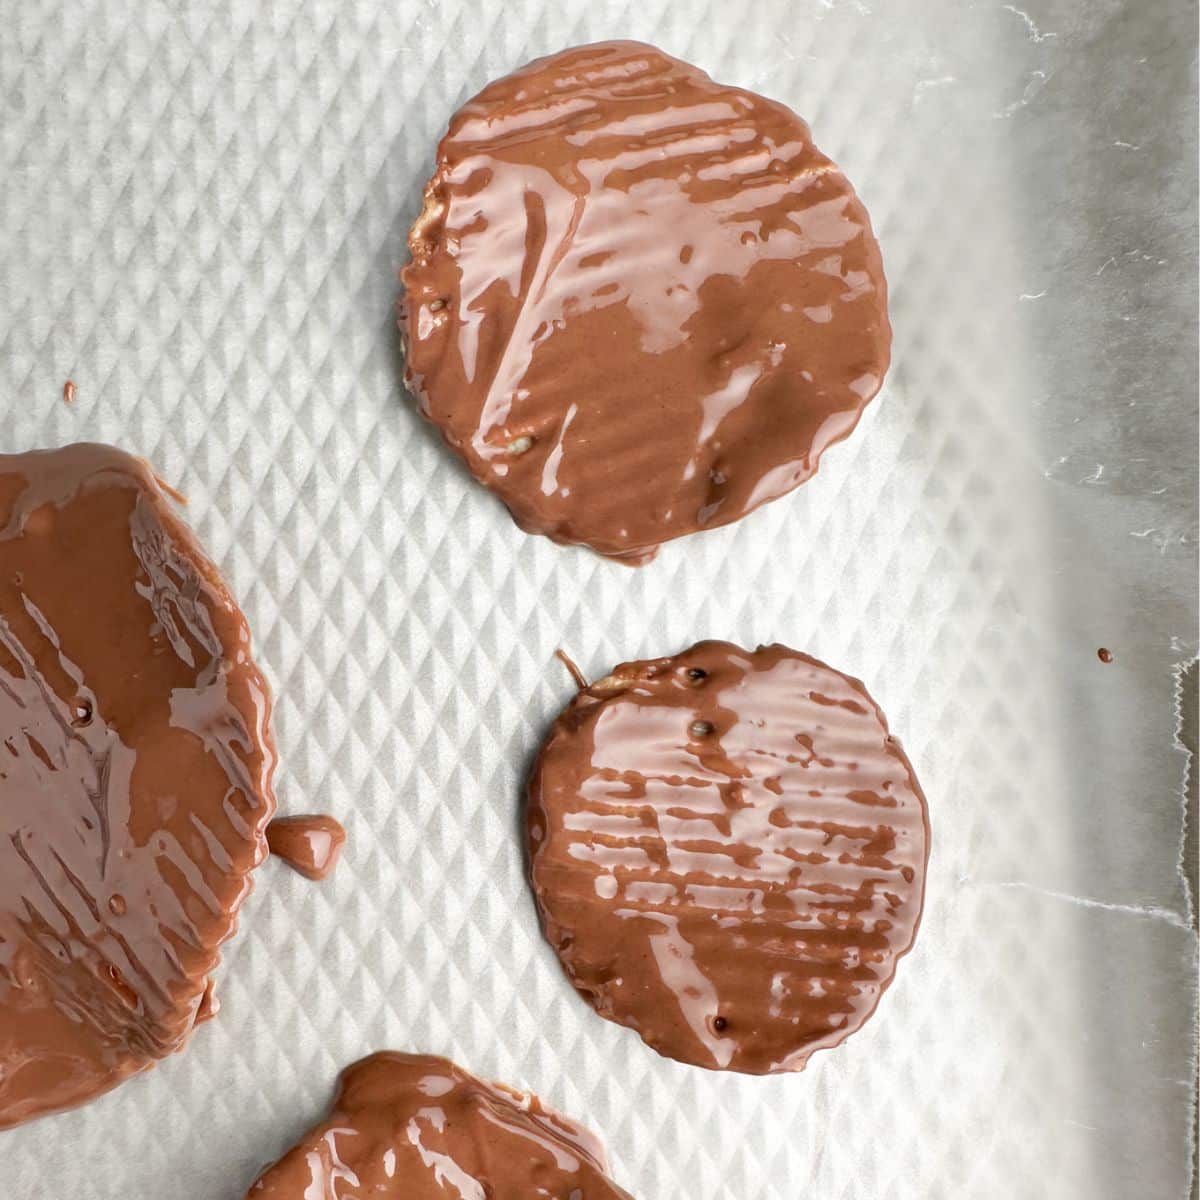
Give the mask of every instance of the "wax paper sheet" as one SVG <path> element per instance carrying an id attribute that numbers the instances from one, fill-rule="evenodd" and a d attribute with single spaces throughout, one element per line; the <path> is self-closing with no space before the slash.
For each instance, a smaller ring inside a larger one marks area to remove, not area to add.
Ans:
<path id="1" fill-rule="evenodd" d="M 1196 941 L 1181 852 L 1185 756 L 1176 746 L 1176 671 L 1196 654 L 1196 9 L 1184 0 L 757 0 L 749 5 L 668 0 L 276 0 L 217 3 L 0 2 L 0 449 L 105 439 L 142 454 L 191 501 L 186 514 L 236 587 L 276 694 L 282 810 L 333 812 L 351 834 L 342 868 L 321 886 L 267 863 L 216 980 L 223 1009 L 183 1053 L 84 1109 L 0 1135 L 0 1195 L 17 1200 L 237 1199 L 258 1169 L 325 1109 L 338 1067 L 381 1046 L 446 1053 L 476 1072 L 528 1088 L 602 1133 L 617 1177 L 639 1200 L 1186 1197 L 1191 1182 Z M 810 485 L 736 526 L 673 544 L 640 571 L 522 534 L 440 445 L 403 392 L 393 309 L 406 232 L 445 121 L 487 79 L 564 45 L 611 36 L 639 37 L 797 108 L 856 185 L 874 217 L 892 286 L 896 361 L 883 394 Z M 924 929 L 875 1017 L 861 1033 L 796 1076 L 743 1079 L 666 1062 L 578 1000 L 538 933 L 516 830 L 521 779 L 540 736 L 573 687 L 552 652 L 562 646 L 594 677 L 619 660 L 672 652 L 703 636 L 791 643 L 865 679 L 907 747 L 929 796 L 934 839 Z"/>

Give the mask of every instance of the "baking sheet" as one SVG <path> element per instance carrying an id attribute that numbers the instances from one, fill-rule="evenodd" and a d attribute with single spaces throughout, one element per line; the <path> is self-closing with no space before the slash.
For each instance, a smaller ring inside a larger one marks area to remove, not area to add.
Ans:
<path id="1" fill-rule="evenodd" d="M 82 1110 L 0 1135 L 0 1195 L 17 1199 L 175 1196 L 235 1200 L 264 1163 L 323 1111 L 338 1067 L 380 1046 L 448 1053 L 473 1071 L 531 1089 L 603 1134 L 619 1180 L 642 1200 L 924 1197 L 1183 1198 L 1191 1180 L 1196 938 L 1181 862 L 1183 754 L 1175 748 L 1175 668 L 1196 655 L 1195 4 L 1136 0 L 759 0 L 754 6 L 645 0 L 398 0 L 391 3 L 80 4 L 2 0 L 0 21 L 0 451 L 100 438 L 142 454 L 191 499 L 187 516 L 236 586 L 276 693 L 282 810 L 331 810 L 352 837 L 342 868 L 320 887 L 267 863 L 217 978 L 222 1011 L 183 1054 Z M 674 544 L 639 572 L 521 534 L 443 449 L 403 395 L 392 307 L 408 227 L 446 118 L 490 77 L 563 45 L 610 36 L 640 37 L 797 108 L 871 208 L 892 286 L 896 363 L 882 396 L 812 484 L 736 526 Z M 861 1033 L 793 1078 L 725 1078 L 662 1060 L 579 1002 L 537 932 L 515 828 L 520 779 L 540 735 L 572 687 L 551 653 L 564 646 L 593 677 L 618 660 L 671 652 L 702 636 L 791 643 L 865 679 L 909 750 L 929 797 L 935 837 L 924 929 L 876 1016 Z"/>

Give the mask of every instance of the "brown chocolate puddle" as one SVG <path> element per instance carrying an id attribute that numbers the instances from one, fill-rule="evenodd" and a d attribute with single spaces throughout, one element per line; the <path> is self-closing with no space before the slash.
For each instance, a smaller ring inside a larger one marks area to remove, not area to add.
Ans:
<path id="1" fill-rule="evenodd" d="M 444 1058 L 381 1051 L 343 1070 L 331 1113 L 280 1160 L 264 1172 L 247 1193 L 247 1200 L 305 1200 L 309 1197 L 369 1196 L 384 1200 L 531 1200 L 534 1196 L 557 1200 L 629 1200 L 628 1194 L 606 1178 L 602 1146 L 587 1130 L 543 1107 L 537 1099 L 477 1079 Z"/>
<path id="2" fill-rule="evenodd" d="M 440 145 L 424 211 L 412 231 L 400 322 L 407 346 L 406 378 L 426 415 L 481 482 L 500 496 L 522 528 L 634 563 L 647 561 L 667 539 L 732 522 L 810 478 L 826 448 L 848 435 L 883 381 L 891 353 L 884 274 L 868 216 L 845 177 L 813 144 L 807 124 L 780 103 L 714 82 L 699 69 L 632 41 L 580 46 L 532 63 L 487 87 L 455 114 Z"/>
<path id="3" fill-rule="evenodd" d="M 922 906 L 928 845 L 926 803 L 907 759 L 863 685 L 809 657 L 776 644 L 752 652 L 710 640 L 674 657 L 625 664 L 577 696 L 554 724 L 531 773 L 527 818 L 532 882 L 545 933 L 575 987 L 603 1016 L 634 1029 L 659 1053 L 694 1065 L 756 1073 L 798 1070 L 815 1050 L 837 1045 L 869 1018 L 915 936 Z"/>
<path id="4" fill-rule="evenodd" d="M 273 811 L 269 691 L 251 656 L 247 625 L 215 568 L 173 512 L 146 464 L 110 446 L 76 445 L 59 450 L 0 456 L 0 1127 L 84 1102 L 182 1046 L 195 1024 L 217 1010 L 207 981 L 250 885 L 249 873 L 266 855 L 264 828 Z"/>

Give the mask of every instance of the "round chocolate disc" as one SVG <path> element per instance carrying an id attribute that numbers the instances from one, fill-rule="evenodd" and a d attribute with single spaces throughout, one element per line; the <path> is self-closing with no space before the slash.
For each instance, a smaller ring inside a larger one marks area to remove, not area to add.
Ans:
<path id="1" fill-rule="evenodd" d="M 215 1011 L 207 980 L 249 887 L 248 873 L 266 854 L 264 827 L 273 810 L 269 691 L 251 657 L 246 623 L 212 564 L 176 516 L 146 463 L 108 446 L 78 445 L 59 450 L 0 456 L 0 1128 L 84 1102 L 182 1046 L 197 1020 Z"/>
<path id="2" fill-rule="evenodd" d="M 604 1017 L 634 1029 L 660 1054 L 700 1066 L 759 1074 L 800 1069 L 813 1051 L 838 1045 L 870 1016 L 915 937 L 922 906 L 929 834 L 925 801 L 910 764 L 863 685 L 802 653 L 775 644 L 752 652 L 710 640 L 674 657 L 626 664 L 578 694 L 552 727 L 531 773 L 527 814 L 531 877 L 543 928 L 574 986 Z"/>
<path id="3" fill-rule="evenodd" d="M 807 124 L 787 108 L 748 91 L 715 83 L 702 71 L 641 43 L 615 42 L 580 47 L 539 60 L 490 85 L 455 114 L 442 141 L 421 214 L 410 235 L 400 320 L 407 347 L 407 380 L 426 414 L 479 480 L 500 497 L 523 528 L 632 562 L 646 561 L 668 539 L 732 522 L 810 478 L 826 448 L 849 434 L 881 385 L 889 361 L 890 337 L 882 263 L 866 212 L 840 169 L 814 147 Z"/>
<path id="4" fill-rule="evenodd" d="M 306 1200 L 310 1197 L 369 1196 L 384 1200 L 517 1200 L 573 1198 L 580 1200 L 630 1200 L 629 1196 L 606 1177 L 602 1147 L 590 1132 L 542 1106 L 536 1098 L 481 1081 L 444 1058 L 382 1051 L 352 1065 L 342 1073 L 330 1116 L 257 1179 L 246 1200 Z"/>

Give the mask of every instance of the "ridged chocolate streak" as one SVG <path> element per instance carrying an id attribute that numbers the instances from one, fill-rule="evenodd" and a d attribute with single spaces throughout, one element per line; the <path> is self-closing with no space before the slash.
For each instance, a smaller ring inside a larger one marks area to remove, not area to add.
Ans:
<path id="1" fill-rule="evenodd" d="M 544 930 L 574 985 L 604 1017 L 633 1028 L 660 1054 L 703 1067 L 761 1073 L 800 1069 L 814 1051 L 838 1045 L 870 1016 L 915 936 L 922 905 L 929 834 L 925 802 L 911 766 L 862 684 L 801 653 L 776 645 L 748 652 L 726 642 L 706 641 L 675 657 L 625 664 L 578 695 L 556 722 L 531 773 L 527 814 L 531 876 Z"/>
<path id="2" fill-rule="evenodd" d="M 629 1195 L 606 1178 L 602 1146 L 588 1131 L 546 1108 L 535 1098 L 477 1079 L 444 1058 L 382 1051 L 343 1070 L 331 1114 L 258 1179 L 247 1194 L 247 1200 L 300 1200 L 360 1197 L 395 1200 L 630 1200 Z"/>
<path id="3" fill-rule="evenodd" d="M 109 446 L 78 445 L 59 450 L 0 456 L 0 1128 L 85 1101 L 182 1046 L 196 1022 L 216 1012 L 207 979 L 250 886 L 248 874 L 267 854 L 263 830 L 273 810 L 269 691 L 252 659 L 247 625 L 215 568 L 171 508 L 147 464 Z"/>
<path id="4" fill-rule="evenodd" d="M 665 540 L 733 521 L 810 478 L 825 448 L 848 435 L 882 383 L 891 351 L 884 274 L 867 215 L 843 174 L 813 146 L 807 125 L 787 108 L 749 92 L 715 83 L 698 69 L 639 43 L 615 42 L 577 48 L 537 61 L 487 87 L 452 118 L 411 240 L 400 323 L 407 343 L 407 379 L 423 410 L 480 481 L 497 493 L 523 528 L 633 562 L 646 561 Z"/>

